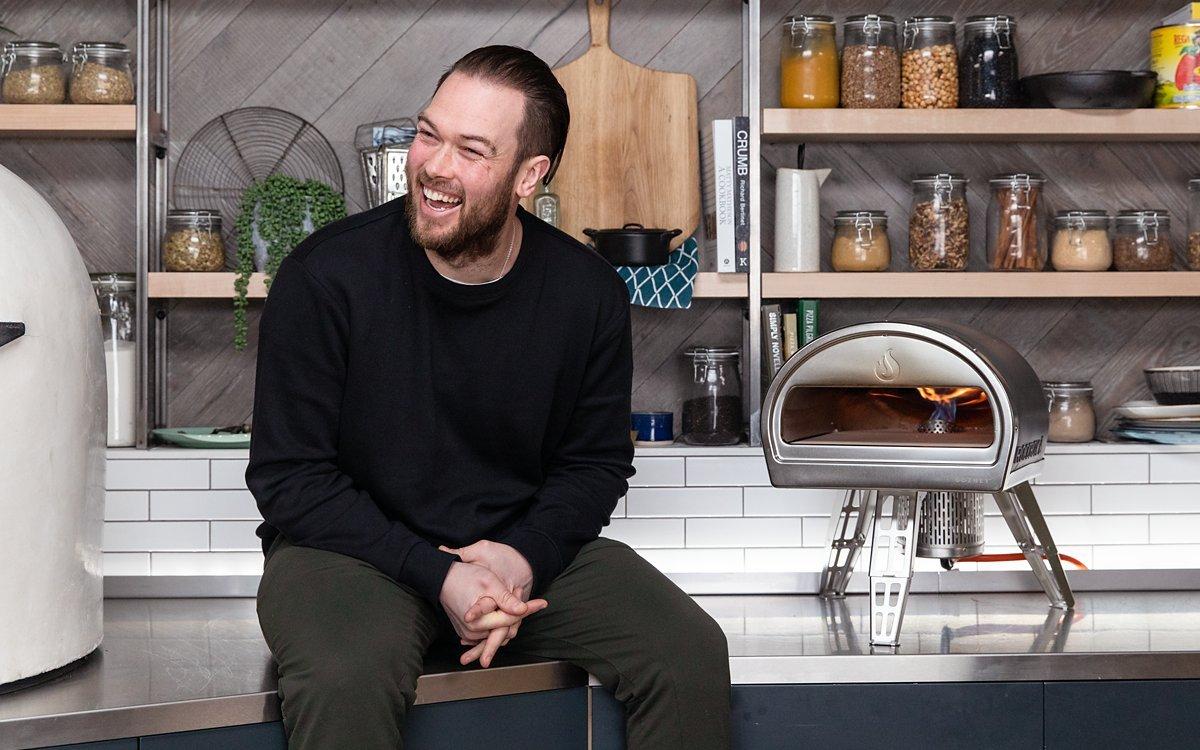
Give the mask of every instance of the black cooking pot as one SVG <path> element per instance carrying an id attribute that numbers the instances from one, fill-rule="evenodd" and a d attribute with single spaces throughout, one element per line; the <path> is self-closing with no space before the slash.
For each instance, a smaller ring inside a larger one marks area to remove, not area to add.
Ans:
<path id="1" fill-rule="evenodd" d="M 615 266 L 658 266 L 667 264 L 670 253 L 670 243 L 672 239 L 682 233 L 681 229 L 668 230 L 655 228 L 648 229 L 637 223 L 628 223 L 619 229 L 594 229 L 586 228 L 582 231 L 591 238 L 596 249 L 603 257 Z"/>
<path id="2" fill-rule="evenodd" d="M 1144 108 L 1152 106 L 1158 75 L 1151 71 L 1092 71 L 1048 73 L 1025 77 L 1022 82 L 1030 106 L 1037 108 L 1090 109 L 1113 109 Z"/>

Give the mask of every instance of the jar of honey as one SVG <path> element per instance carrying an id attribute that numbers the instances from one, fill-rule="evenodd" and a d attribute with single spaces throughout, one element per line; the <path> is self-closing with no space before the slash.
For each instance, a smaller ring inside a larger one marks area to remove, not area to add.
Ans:
<path id="1" fill-rule="evenodd" d="M 839 88 L 840 84 L 839 59 L 833 17 L 825 15 L 801 15 L 788 17 L 784 22 L 781 50 L 780 101 L 784 108 L 835 108 L 839 106 Z"/>

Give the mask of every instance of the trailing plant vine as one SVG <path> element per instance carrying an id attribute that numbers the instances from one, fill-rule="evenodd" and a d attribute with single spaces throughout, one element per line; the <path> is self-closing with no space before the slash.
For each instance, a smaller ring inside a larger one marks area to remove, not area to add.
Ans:
<path id="1" fill-rule="evenodd" d="M 300 180 L 284 175 L 272 175 L 248 187 L 243 193 L 236 222 L 237 242 L 237 275 L 234 285 L 234 346 L 239 352 L 245 348 L 247 336 L 246 309 L 248 305 L 247 293 L 250 276 L 254 272 L 255 234 L 267 246 L 267 263 L 264 269 L 266 286 L 269 291 L 271 281 L 281 262 L 308 234 L 304 221 L 309 217 L 312 232 L 347 215 L 344 197 L 328 185 L 316 180 Z"/>

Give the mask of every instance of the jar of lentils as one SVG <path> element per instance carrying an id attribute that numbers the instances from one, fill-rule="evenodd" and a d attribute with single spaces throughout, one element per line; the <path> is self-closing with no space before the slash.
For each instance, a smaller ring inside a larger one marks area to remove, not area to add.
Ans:
<path id="1" fill-rule="evenodd" d="M 925 16 L 906 19 L 904 30 L 904 50 L 902 60 L 902 98 L 904 108 L 934 109 L 956 108 L 958 104 L 959 86 L 955 23 L 950 16 Z"/>
<path id="2" fill-rule="evenodd" d="M 73 49 L 72 61 L 73 65 L 69 94 L 72 104 L 129 104 L 134 102 L 134 86 L 130 60 L 131 54 L 129 48 L 124 44 L 112 42 L 79 42 Z"/>
<path id="3" fill-rule="evenodd" d="M 901 66 L 897 43 L 897 21 L 892 15 L 851 15 L 844 24 L 844 41 L 841 60 L 841 105 L 846 108 L 897 108 L 901 102 Z"/>
<path id="4" fill-rule="evenodd" d="M 1119 271 L 1171 271 L 1173 258 L 1170 240 L 1170 218 L 1167 210 L 1153 210 L 1133 210 L 1118 212 L 1115 222 L 1114 253 L 1115 268 Z"/>
<path id="5" fill-rule="evenodd" d="M 222 271 L 225 266 L 225 253 L 221 230 L 221 219 L 219 213 L 213 210 L 189 210 L 169 210 L 166 221 L 166 235 L 163 242 L 162 259 L 164 270 L 176 272 L 211 272 Z"/>
<path id="6" fill-rule="evenodd" d="M 64 56 L 58 44 L 39 41 L 14 41 L 4 45 L 3 54 L 0 58 L 0 73 L 3 77 L 0 93 L 5 104 L 62 104 L 66 99 L 66 78 L 63 68 Z"/>

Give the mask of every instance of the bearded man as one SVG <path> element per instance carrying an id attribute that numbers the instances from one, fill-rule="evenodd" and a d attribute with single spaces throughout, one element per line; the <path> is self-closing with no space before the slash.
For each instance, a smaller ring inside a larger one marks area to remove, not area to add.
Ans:
<path id="1" fill-rule="evenodd" d="M 408 155 L 408 195 L 317 230 L 281 263 L 261 320 L 252 442 L 246 479 L 265 520 L 258 531 L 267 558 L 258 594 L 259 623 L 276 661 L 284 724 L 291 748 L 397 749 L 427 649 L 440 641 L 463 646 L 462 663 L 489 666 L 498 649 L 571 662 L 593 674 L 626 705 L 628 748 L 728 748 L 731 697 L 726 639 L 712 617 L 625 544 L 598 537 L 633 473 L 629 425 L 632 358 L 628 298 L 622 279 L 595 252 L 518 207 L 553 171 L 568 136 L 567 97 L 546 64 L 525 49 L 493 45 L 468 53 L 441 78 Z"/>

